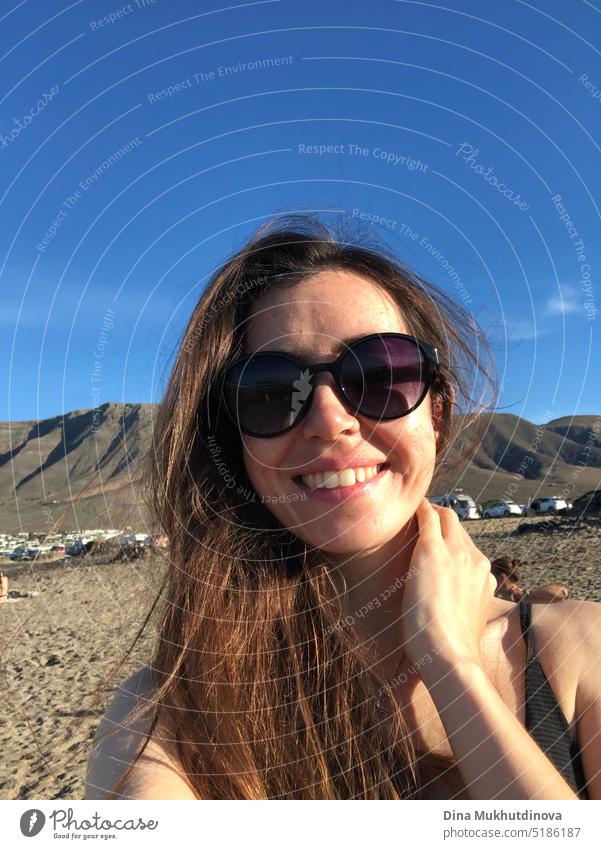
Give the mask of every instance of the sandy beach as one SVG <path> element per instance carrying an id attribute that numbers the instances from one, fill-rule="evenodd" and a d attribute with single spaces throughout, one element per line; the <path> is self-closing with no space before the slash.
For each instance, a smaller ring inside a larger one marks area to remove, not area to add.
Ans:
<path id="1" fill-rule="evenodd" d="M 10 580 L 10 590 L 40 594 L 0 605 L 0 650 L 2 681 L 0 700 L 0 735 L 2 756 L 0 766 L 0 799 L 82 799 L 85 770 L 91 739 L 107 699 L 98 707 L 94 701 L 99 687 L 132 642 L 157 589 L 166 554 L 156 549 L 144 558 L 127 562 L 111 562 L 115 554 L 89 556 L 48 563 L 17 563 L 0 565 Z M 538 530 L 517 535 L 513 533 L 522 519 L 475 520 L 464 525 L 489 559 L 507 555 L 522 560 L 523 586 L 563 582 L 570 590 L 570 598 L 601 601 L 601 522 L 592 520 L 575 525 L 573 519 L 529 520 Z M 117 684 L 148 660 L 155 628 L 151 627 L 119 674 Z"/>

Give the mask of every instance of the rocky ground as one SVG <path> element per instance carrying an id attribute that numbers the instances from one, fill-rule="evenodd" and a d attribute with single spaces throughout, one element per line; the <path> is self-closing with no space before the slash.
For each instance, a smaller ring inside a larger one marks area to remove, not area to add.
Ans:
<path id="1" fill-rule="evenodd" d="M 123 562 L 108 551 L 97 555 L 44 564 L 24 563 L 1 567 L 9 577 L 11 591 L 34 591 L 39 595 L 0 605 L 0 738 L 1 742 L 0 799 L 83 799 L 85 767 L 94 730 L 106 703 L 107 695 L 94 702 L 101 685 L 133 640 L 158 586 L 165 555 L 160 553 Z M 528 519 L 527 532 L 515 533 L 522 520 L 510 518 L 466 523 L 465 527 L 489 560 L 505 555 L 522 560 L 523 586 L 559 582 L 570 588 L 570 598 L 601 601 L 601 521 Z M 115 678 L 117 684 L 147 661 L 153 643 L 153 626 Z"/>

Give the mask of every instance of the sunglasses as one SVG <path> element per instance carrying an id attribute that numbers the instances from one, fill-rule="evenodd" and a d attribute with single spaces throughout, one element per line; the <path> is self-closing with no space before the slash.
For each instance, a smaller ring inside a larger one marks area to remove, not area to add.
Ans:
<path id="1" fill-rule="evenodd" d="M 221 391 L 227 413 L 244 434 L 256 437 L 271 437 L 281 435 L 297 425 L 308 414 L 313 396 L 312 376 L 320 372 L 329 372 L 334 378 L 338 396 L 356 413 L 371 419 L 384 420 L 396 419 L 408 415 L 421 404 L 440 369 L 437 348 L 406 334 L 387 332 L 368 335 L 352 342 L 334 361 L 309 365 L 286 353 L 273 351 L 261 351 L 240 358 L 226 370 Z"/>

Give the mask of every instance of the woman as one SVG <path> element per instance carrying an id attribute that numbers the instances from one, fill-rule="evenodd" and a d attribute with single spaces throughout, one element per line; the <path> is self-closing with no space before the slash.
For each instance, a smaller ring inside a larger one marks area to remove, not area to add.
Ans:
<path id="1" fill-rule="evenodd" d="M 158 523 L 170 539 L 170 566 L 160 596 L 159 640 L 152 662 L 123 684 L 100 725 L 87 776 L 87 798 L 310 799 L 492 798 L 507 799 L 577 799 L 570 763 L 553 763 L 525 727 L 528 710 L 524 703 L 526 653 L 517 606 L 494 596 L 496 585 L 489 562 L 468 536 L 452 510 L 431 506 L 425 497 L 435 473 L 449 468 L 448 448 L 459 445 L 466 457 L 487 424 L 481 415 L 466 417 L 461 434 L 453 433 L 452 409 L 469 405 L 474 385 L 493 383 L 481 359 L 489 349 L 469 314 L 378 247 L 358 247 L 307 216 L 290 216 L 268 224 L 214 276 L 192 314 L 156 419 L 147 488 Z M 591 798 L 601 798 L 600 672 L 594 662 L 601 639 L 601 606 L 587 601 L 535 609 L 531 634 L 562 711 L 574 727 Z"/>
<path id="2" fill-rule="evenodd" d="M 491 564 L 491 570 L 497 581 L 496 596 L 515 602 L 524 599 L 531 603 L 553 603 L 565 600 L 569 595 L 569 589 L 561 585 L 553 584 L 524 588 L 519 586 L 521 567 L 520 560 L 502 557 L 494 560 Z"/>
<path id="3" fill-rule="evenodd" d="M 0 569 L 0 603 L 6 603 L 8 600 L 8 578 Z"/>

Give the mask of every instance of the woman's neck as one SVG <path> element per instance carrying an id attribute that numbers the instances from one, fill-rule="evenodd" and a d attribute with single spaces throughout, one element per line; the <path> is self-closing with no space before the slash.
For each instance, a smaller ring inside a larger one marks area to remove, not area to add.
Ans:
<path id="1" fill-rule="evenodd" d="M 363 551 L 353 555 L 337 555 L 332 561 L 346 587 L 340 596 L 345 620 L 360 633 L 364 639 L 371 641 L 379 656 L 383 658 L 383 667 L 394 669 L 402 657 L 402 646 L 400 613 L 405 583 L 410 579 L 410 564 L 418 534 L 417 520 L 413 517 L 396 536 L 377 549 Z"/>

